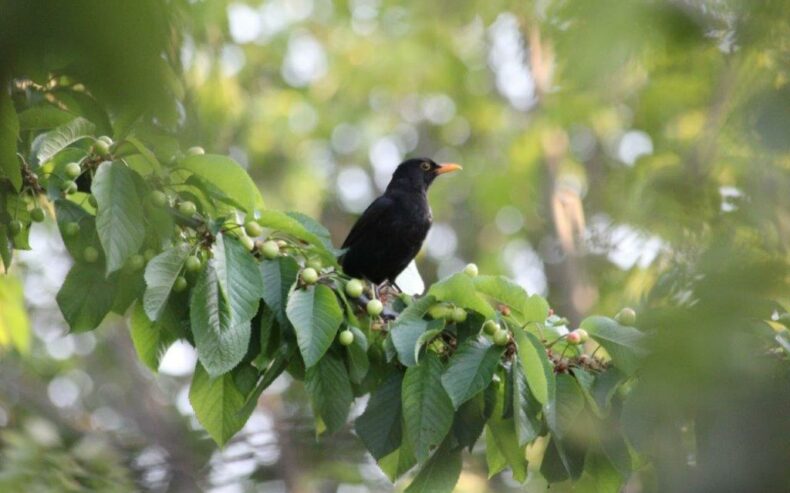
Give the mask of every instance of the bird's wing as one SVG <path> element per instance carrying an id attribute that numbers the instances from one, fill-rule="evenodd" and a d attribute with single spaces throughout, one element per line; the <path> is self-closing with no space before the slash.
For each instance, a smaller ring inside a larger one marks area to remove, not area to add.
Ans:
<path id="1" fill-rule="evenodd" d="M 356 243 L 366 234 L 368 234 L 377 227 L 379 222 L 393 203 L 391 198 L 384 196 L 380 196 L 373 202 L 369 206 L 362 214 L 352 228 L 344 242 L 341 248 L 346 248 L 350 247 Z"/>

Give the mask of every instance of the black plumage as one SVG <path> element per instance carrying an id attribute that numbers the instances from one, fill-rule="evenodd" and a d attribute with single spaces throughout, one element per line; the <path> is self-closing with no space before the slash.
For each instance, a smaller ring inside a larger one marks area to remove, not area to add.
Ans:
<path id="1" fill-rule="evenodd" d="M 354 277 L 367 279 L 377 285 L 385 281 L 393 283 L 419 251 L 432 223 L 432 217 L 427 198 L 427 189 L 438 175 L 461 168 L 455 164 L 440 165 L 427 158 L 404 160 L 397 168 L 384 194 L 371 203 L 354 225 L 343 244 L 343 248 L 347 250 L 342 259 L 342 265 L 345 272 Z"/>

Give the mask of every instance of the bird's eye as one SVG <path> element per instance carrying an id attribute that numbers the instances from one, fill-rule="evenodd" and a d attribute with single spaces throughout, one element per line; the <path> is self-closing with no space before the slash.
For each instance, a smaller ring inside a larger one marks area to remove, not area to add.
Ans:
<path id="1" fill-rule="evenodd" d="M 422 162 L 420 166 L 422 170 L 427 171 L 431 170 L 431 166 L 429 162 Z"/>

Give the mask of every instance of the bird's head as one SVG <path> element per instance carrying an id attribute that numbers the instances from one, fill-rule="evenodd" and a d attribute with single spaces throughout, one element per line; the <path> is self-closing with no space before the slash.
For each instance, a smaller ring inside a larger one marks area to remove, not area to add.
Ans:
<path id="1" fill-rule="evenodd" d="M 388 187 L 388 190 L 394 187 L 399 188 L 415 188 L 425 190 L 433 181 L 438 176 L 442 174 L 462 169 L 460 165 L 451 163 L 438 164 L 432 160 L 427 158 L 414 158 L 402 162 L 395 171 Z"/>

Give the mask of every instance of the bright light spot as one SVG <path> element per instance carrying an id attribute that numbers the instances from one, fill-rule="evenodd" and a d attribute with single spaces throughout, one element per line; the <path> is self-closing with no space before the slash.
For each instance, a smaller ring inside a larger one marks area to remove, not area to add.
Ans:
<path id="1" fill-rule="evenodd" d="M 406 123 L 401 123 L 396 127 L 395 132 L 398 138 L 399 144 L 399 148 L 402 154 L 406 154 L 415 150 L 419 141 L 419 134 L 417 130 L 413 125 Z"/>
<path id="2" fill-rule="evenodd" d="M 526 56 L 525 43 L 520 31 L 517 18 L 511 13 L 501 13 L 488 31 L 490 41 L 489 64 L 495 74 L 497 88 L 509 101 L 516 108 L 522 110 L 528 109 L 535 102 L 535 84 L 529 68 L 526 63 Z"/>
<path id="3" fill-rule="evenodd" d="M 507 235 L 516 233 L 523 227 L 524 219 L 520 210 L 512 206 L 505 206 L 498 211 L 495 220 L 497 227 L 502 233 Z"/>
<path id="4" fill-rule="evenodd" d="M 235 76 L 243 67 L 246 62 L 246 57 L 242 48 L 233 44 L 227 44 L 223 46 L 220 58 L 222 73 L 227 77 Z"/>
<path id="5" fill-rule="evenodd" d="M 62 337 L 46 342 L 46 349 L 48 353 L 53 359 L 60 360 L 65 360 L 69 358 L 73 355 L 75 350 L 73 337 L 70 334 Z"/>
<path id="6" fill-rule="evenodd" d="M 625 133 L 621 138 L 618 147 L 617 153 L 618 157 L 621 161 L 629 166 L 633 166 L 637 159 L 642 156 L 651 154 L 653 151 L 653 144 L 649 135 L 642 131 L 636 130 L 632 130 Z"/>
<path id="7" fill-rule="evenodd" d="M 194 348 L 188 343 L 182 340 L 178 340 L 171 345 L 165 353 L 160 362 L 159 369 L 160 373 L 173 376 L 185 376 L 189 375 L 193 372 L 197 358 L 197 354 Z"/>
<path id="8" fill-rule="evenodd" d="M 104 406 L 95 410 L 91 415 L 90 419 L 91 427 L 96 430 L 103 431 L 108 431 L 117 430 L 121 428 L 123 424 L 123 419 L 114 409 Z"/>
<path id="9" fill-rule="evenodd" d="M 458 241 L 457 236 L 453 228 L 449 225 L 445 223 L 435 223 L 431 229 L 426 239 L 425 245 L 427 254 L 434 259 L 440 260 L 453 255 L 456 250 Z"/>
<path id="10" fill-rule="evenodd" d="M 318 115 L 314 108 L 309 103 L 301 102 L 295 105 L 291 110 L 289 117 L 289 126 L 296 134 L 305 134 L 310 132 L 314 129 L 318 122 Z"/>
<path id="11" fill-rule="evenodd" d="M 176 397 L 175 402 L 176 407 L 181 414 L 185 416 L 194 416 L 194 410 L 191 405 L 189 398 L 189 386 L 184 386 L 178 393 Z"/>
<path id="12" fill-rule="evenodd" d="M 510 272 L 511 277 L 520 285 L 526 289 L 528 293 L 545 295 L 547 292 L 547 281 L 542 260 L 532 247 L 526 240 L 520 239 L 516 239 L 509 242 L 505 247 L 502 254 L 502 260 Z"/>
<path id="13" fill-rule="evenodd" d="M 361 133 L 361 129 L 351 124 L 341 123 L 335 127 L 332 133 L 331 140 L 332 146 L 335 151 L 341 154 L 350 154 L 358 149 L 362 142 Z"/>
<path id="14" fill-rule="evenodd" d="M 288 84 L 297 87 L 305 86 L 325 75 L 328 69 L 328 62 L 324 48 L 312 35 L 306 32 L 297 32 L 290 37 L 282 69 L 282 76 Z"/>
<path id="15" fill-rule="evenodd" d="M 426 119 L 432 123 L 439 125 L 449 122 L 455 114 L 456 108 L 454 101 L 448 96 L 444 94 L 430 95 L 423 99 L 422 104 L 422 112 Z"/>
<path id="16" fill-rule="evenodd" d="M 261 34 L 262 27 L 261 18 L 258 12 L 246 4 L 235 3 L 228 6 L 228 14 L 229 26 L 231 35 L 235 42 L 241 44 L 253 41 Z"/>
<path id="17" fill-rule="evenodd" d="M 96 344 L 96 337 L 91 333 L 82 333 L 80 334 L 74 334 L 71 336 L 73 341 L 73 352 L 81 356 L 86 356 L 94 351 Z"/>
<path id="18" fill-rule="evenodd" d="M 457 257 L 453 256 L 448 258 L 442 259 L 439 263 L 437 269 L 437 276 L 439 279 L 443 279 L 460 271 L 462 271 L 466 264 L 463 260 Z"/>
<path id="19" fill-rule="evenodd" d="M 738 209 L 738 202 L 743 196 L 743 192 L 737 188 L 732 186 L 722 186 L 719 190 L 721 197 L 721 210 L 724 212 L 732 212 Z"/>
<path id="20" fill-rule="evenodd" d="M 47 393 L 50 400 L 55 406 L 63 408 L 72 406 L 76 404 L 80 395 L 80 391 L 78 385 L 70 379 L 62 376 L 58 376 L 51 380 L 47 388 Z"/>
<path id="21" fill-rule="evenodd" d="M 377 186 L 380 190 L 384 190 L 388 184 L 393 173 L 402 159 L 402 155 L 396 139 L 388 136 L 378 139 L 372 146 L 369 153 L 369 158 L 373 166 L 374 172 L 374 180 Z"/>
<path id="22" fill-rule="evenodd" d="M 373 197 L 373 192 L 371 182 L 367 173 L 360 167 L 354 166 L 345 168 L 338 173 L 337 182 L 337 192 L 344 208 L 349 211 L 355 213 L 359 213 L 363 211 L 371 201 Z"/>

